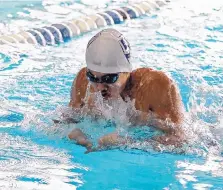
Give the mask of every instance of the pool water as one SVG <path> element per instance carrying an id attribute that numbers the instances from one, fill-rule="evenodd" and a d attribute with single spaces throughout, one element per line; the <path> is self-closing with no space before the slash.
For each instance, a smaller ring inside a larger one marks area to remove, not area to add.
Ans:
<path id="1" fill-rule="evenodd" d="M 108 189 L 119 190 L 128 189 L 174 189 L 223 189 L 223 75 L 223 51 L 222 47 L 223 37 L 223 2 L 215 0 L 208 2 L 199 0 L 195 2 L 191 0 L 185 1 L 178 0 L 171 2 L 160 10 L 138 19 L 129 21 L 112 27 L 121 31 L 129 41 L 132 46 L 132 61 L 134 68 L 147 67 L 163 71 L 176 81 L 181 94 L 186 112 L 184 127 L 191 137 L 191 146 L 182 154 L 163 148 L 163 152 L 159 152 L 150 148 L 146 149 L 140 145 L 124 148 L 84 154 L 85 149 L 69 141 L 66 136 L 68 132 L 75 125 L 60 125 L 56 131 L 52 120 L 66 110 L 69 101 L 71 84 L 79 69 L 85 66 L 84 54 L 87 42 L 98 30 L 83 35 L 67 43 L 56 46 L 41 47 L 24 44 L 18 46 L 0 45 L 0 88 L 1 92 L 0 117 L 0 189 Z M 1 1 L 0 12 L 0 34 L 8 34 L 30 28 L 63 21 L 91 12 L 128 3 L 128 1 L 84 1 L 50 1 L 45 0 L 30 2 L 20 1 L 8 3 Z M 92 133 L 96 134 L 94 123 L 86 120 L 83 124 L 85 128 L 92 127 Z M 213 142 L 219 146 L 212 146 Z"/>

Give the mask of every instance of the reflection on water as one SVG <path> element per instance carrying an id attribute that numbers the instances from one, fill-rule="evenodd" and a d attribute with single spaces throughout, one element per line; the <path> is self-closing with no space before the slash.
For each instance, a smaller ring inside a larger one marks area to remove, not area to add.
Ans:
<path id="1" fill-rule="evenodd" d="M 213 188 L 215 184 L 210 184 L 205 181 L 203 182 L 198 179 L 200 178 L 209 179 L 213 177 L 216 178 L 216 181 L 219 181 L 219 186 L 223 177 L 223 159 L 222 157 L 210 154 L 207 157 L 203 163 L 197 163 L 183 162 L 181 161 L 177 162 L 177 167 L 180 168 L 177 175 L 176 175 L 180 182 L 184 187 L 187 187 L 187 184 L 192 181 L 197 183 L 193 185 L 193 189 L 206 189 Z M 200 176 L 200 174 L 201 173 L 204 175 Z"/>

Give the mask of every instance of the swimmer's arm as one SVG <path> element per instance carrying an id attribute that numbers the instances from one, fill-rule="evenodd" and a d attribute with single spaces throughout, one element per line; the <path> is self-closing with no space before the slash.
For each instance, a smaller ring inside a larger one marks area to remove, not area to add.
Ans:
<path id="1" fill-rule="evenodd" d="M 171 123 L 166 123 L 166 122 L 161 120 L 155 119 L 157 121 L 153 121 L 153 123 L 149 125 L 151 125 L 160 130 L 164 132 L 164 135 L 156 136 L 155 135 L 152 139 L 164 145 L 173 145 L 177 147 L 183 146 L 182 145 L 186 140 L 185 141 L 185 136 L 184 132 L 179 125 Z"/>
<path id="2" fill-rule="evenodd" d="M 83 121 L 83 117 L 81 113 L 80 109 L 74 109 L 73 108 L 72 113 L 62 113 L 59 119 L 53 119 L 54 124 L 75 124 L 79 123 Z"/>
<path id="3" fill-rule="evenodd" d="M 85 153 L 93 152 L 92 151 L 92 144 L 88 139 L 86 135 L 79 129 L 75 128 L 77 129 L 73 129 L 69 134 L 68 137 L 70 140 L 74 140 L 76 143 L 76 144 L 80 145 L 84 147 L 86 147 L 87 151 Z"/>
<path id="4" fill-rule="evenodd" d="M 108 147 L 121 145 L 126 143 L 127 139 L 125 139 L 119 136 L 117 132 L 113 132 L 115 133 L 112 133 L 102 136 L 98 141 L 99 148 Z"/>
<path id="5" fill-rule="evenodd" d="M 119 136 L 117 132 L 113 132 L 115 133 L 112 133 L 105 135 L 100 138 L 99 138 L 98 142 L 98 146 L 94 148 L 92 148 L 86 151 L 85 153 L 87 153 L 99 151 L 105 150 L 115 147 L 126 144 L 132 140 L 129 138 L 124 138 L 120 136 Z"/>
<path id="6" fill-rule="evenodd" d="M 83 101 L 85 97 L 87 87 L 88 83 L 87 79 L 86 78 L 86 68 L 82 68 L 78 73 L 72 84 L 71 90 L 70 97 L 69 107 L 73 108 L 77 108 L 78 109 L 82 107 L 83 107 L 84 103 Z"/>
<path id="7" fill-rule="evenodd" d="M 87 84 L 86 75 L 86 68 L 82 68 L 78 73 L 76 77 L 73 81 L 71 88 L 70 97 L 70 101 L 68 105 L 69 107 L 73 109 L 74 112 L 76 112 L 76 118 L 71 118 L 68 114 L 64 113 L 62 114 L 62 118 L 60 119 L 55 119 L 53 120 L 55 124 L 62 123 L 67 124 L 74 123 L 78 123 L 82 121 L 83 119 L 81 116 L 80 112 L 80 108 L 82 108 L 84 104 L 83 100 L 85 96 L 85 92 Z"/>
<path id="8" fill-rule="evenodd" d="M 165 133 L 165 135 L 156 137 L 154 139 L 161 143 L 167 145 L 180 145 L 184 141 L 185 137 L 184 133 L 181 127 L 181 126 L 183 119 L 183 107 L 179 92 L 178 91 L 176 87 L 172 81 L 164 75 L 164 76 L 161 80 L 156 83 L 154 83 L 154 90 L 147 95 L 153 98 L 148 107 L 149 116 L 148 124 L 153 126 L 157 128 Z M 152 108 L 152 111 L 149 110 Z"/>

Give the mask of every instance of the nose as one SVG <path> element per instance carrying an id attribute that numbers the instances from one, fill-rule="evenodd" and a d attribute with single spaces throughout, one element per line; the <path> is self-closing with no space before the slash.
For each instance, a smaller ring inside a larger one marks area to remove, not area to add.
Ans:
<path id="1" fill-rule="evenodd" d="M 107 86 L 105 84 L 101 83 L 97 83 L 96 85 L 96 89 L 99 91 L 106 90 L 107 88 Z"/>

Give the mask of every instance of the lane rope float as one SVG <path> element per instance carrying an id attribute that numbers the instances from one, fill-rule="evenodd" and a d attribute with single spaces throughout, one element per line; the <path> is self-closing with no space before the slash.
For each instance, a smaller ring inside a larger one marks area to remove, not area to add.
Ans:
<path id="1" fill-rule="evenodd" d="M 49 45 L 53 45 L 69 41 L 74 37 L 76 37 L 84 33 L 103 27 L 111 25 L 120 24 L 127 20 L 134 19 L 144 15 L 151 12 L 151 11 L 156 10 L 170 2 L 167 0 L 149 0 L 138 3 L 135 3 L 130 5 L 118 8 L 114 8 L 110 10 L 108 10 L 90 15 L 85 16 L 71 20 L 61 23 L 53 24 L 49 26 L 45 26 L 41 28 L 35 28 L 15 34 L 0 36 L 0 44 L 11 44 L 26 43 L 44 46 Z"/>

